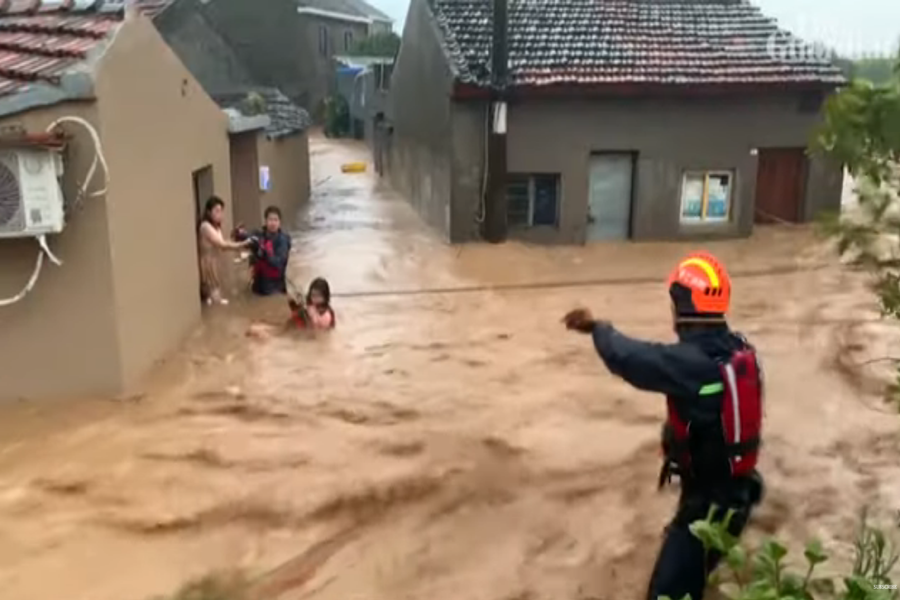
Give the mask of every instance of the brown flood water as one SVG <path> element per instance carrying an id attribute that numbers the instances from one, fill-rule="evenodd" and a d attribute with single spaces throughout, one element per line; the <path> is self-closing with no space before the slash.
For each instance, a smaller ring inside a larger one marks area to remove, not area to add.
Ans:
<path id="1" fill-rule="evenodd" d="M 0 597 L 4 600 L 143 600 L 213 569 L 236 567 L 267 573 L 267 599 L 366 600 L 441 599 L 640 599 L 665 520 L 675 501 L 674 491 L 656 493 L 657 435 L 663 411 L 662 399 L 632 390 L 606 373 L 587 338 L 565 332 L 558 322 L 565 310 L 584 303 L 631 334 L 671 340 L 664 277 L 686 244 L 599 245 L 586 248 L 541 248 L 518 245 L 450 247 L 433 238 L 406 205 L 368 175 L 341 175 L 340 163 L 366 156 L 359 144 L 313 140 L 315 194 L 295 239 L 292 273 L 297 283 L 324 274 L 337 292 L 338 329 L 317 339 L 248 340 L 243 334 L 252 318 L 282 319 L 283 301 L 241 302 L 212 311 L 184 349 L 159 368 L 142 395 L 119 401 L 72 401 L 0 408 Z M 755 520 L 752 535 L 775 533 L 795 544 L 814 534 L 845 556 L 859 506 L 900 507 L 900 425 L 878 398 L 884 365 L 854 366 L 867 359 L 896 351 L 898 331 L 878 321 L 876 309 L 857 277 L 843 273 L 807 231 L 771 228 L 746 241 L 710 244 L 735 274 L 734 323 L 762 352 L 768 385 L 766 453 L 762 464 L 769 493 Z"/>

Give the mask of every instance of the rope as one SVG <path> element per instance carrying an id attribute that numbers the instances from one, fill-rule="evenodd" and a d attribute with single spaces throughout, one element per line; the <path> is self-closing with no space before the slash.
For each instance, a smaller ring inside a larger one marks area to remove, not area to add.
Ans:
<path id="1" fill-rule="evenodd" d="M 757 208 L 755 210 L 756 214 L 772 221 L 780 225 L 785 225 L 793 227 L 802 227 L 806 224 L 792 222 L 776 216 L 761 209 Z"/>
<path id="2" fill-rule="evenodd" d="M 629 277 L 586 280 L 581 281 L 541 282 L 471 286 L 412 289 L 402 290 L 379 290 L 339 292 L 332 293 L 332 298 L 351 298 L 419 296 L 430 295 L 512 291 L 523 290 L 562 289 L 584 287 L 615 287 L 629 285 L 659 284 L 662 280 L 658 277 Z M 833 265 L 827 264 L 819 264 L 807 267 L 787 266 L 734 272 L 732 278 L 755 278 L 824 270 Z"/>

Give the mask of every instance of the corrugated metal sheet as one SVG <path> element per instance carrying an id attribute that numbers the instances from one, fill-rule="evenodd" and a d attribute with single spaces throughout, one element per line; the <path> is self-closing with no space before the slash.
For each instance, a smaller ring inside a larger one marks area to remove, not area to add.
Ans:
<path id="1" fill-rule="evenodd" d="M 109 35 L 121 22 L 122 16 L 118 14 L 99 14 L 94 7 L 86 9 L 66 9 L 65 4 L 30 0 L 13 0 L 4 8 L 0 4 L 0 95 L 15 93 L 30 82 L 39 81 L 55 83 L 60 75 L 86 58 L 88 52 Z"/>

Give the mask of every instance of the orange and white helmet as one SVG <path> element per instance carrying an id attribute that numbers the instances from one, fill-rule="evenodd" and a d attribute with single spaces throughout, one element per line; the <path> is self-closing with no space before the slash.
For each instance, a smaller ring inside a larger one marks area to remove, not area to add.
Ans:
<path id="1" fill-rule="evenodd" d="M 722 264 L 710 254 L 703 252 L 695 252 L 682 259 L 670 276 L 668 282 L 670 295 L 675 305 L 676 312 L 681 315 L 713 316 L 726 314 L 730 306 L 731 286 L 730 278 Z"/>

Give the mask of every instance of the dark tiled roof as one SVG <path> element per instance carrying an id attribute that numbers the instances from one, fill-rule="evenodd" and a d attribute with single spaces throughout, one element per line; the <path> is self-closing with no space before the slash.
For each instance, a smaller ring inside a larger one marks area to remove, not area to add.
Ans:
<path id="1" fill-rule="evenodd" d="M 772 54 L 770 41 L 774 34 L 782 44 L 790 37 L 775 22 L 744 0 L 509 0 L 509 56 L 510 84 L 523 86 L 620 84 L 639 85 L 802 83 L 843 83 L 841 71 L 828 61 L 813 57 L 794 60 L 779 60 Z M 433 11 L 444 37 L 445 48 L 459 81 L 481 85 L 489 82 L 492 0 L 432 0 Z"/>
<path id="2" fill-rule="evenodd" d="M 23 90 L 33 82 L 56 84 L 61 76 L 86 59 L 89 52 L 121 24 L 122 13 L 100 13 L 94 8 L 80 10 L 60 8 L 60 3 L 46 3 L 42 9 L 41 3 L 28 0 L 13 0 L 8 3 L 0 3 L 0 97 Z"/>
<path id="3" fill-rule="evenodd" d="M 298 5 L 321 10 L 346 14 L 352 16 L 361 17 L 384 21 L 393 21 L 390 17 L 383 12 L 363 0 L 298 0 Z"/>
<path id="4" fill-rule="evenodd" d="M 293 133 L 304 131 L 311 125 L 311 119 L 307 111 L 295 105 L 281 92 L 275 88 L 257 87 L 237 90 L 227 93 L 215 94 L 214 98 L 217 103 L 224 108 L 240 108 L 249 93 L 255 92 L 262 96 L 266 104 L 266 113 L 270 118 L 270 124 L 265 132 L 272 138 L 284 137 Z"/>

